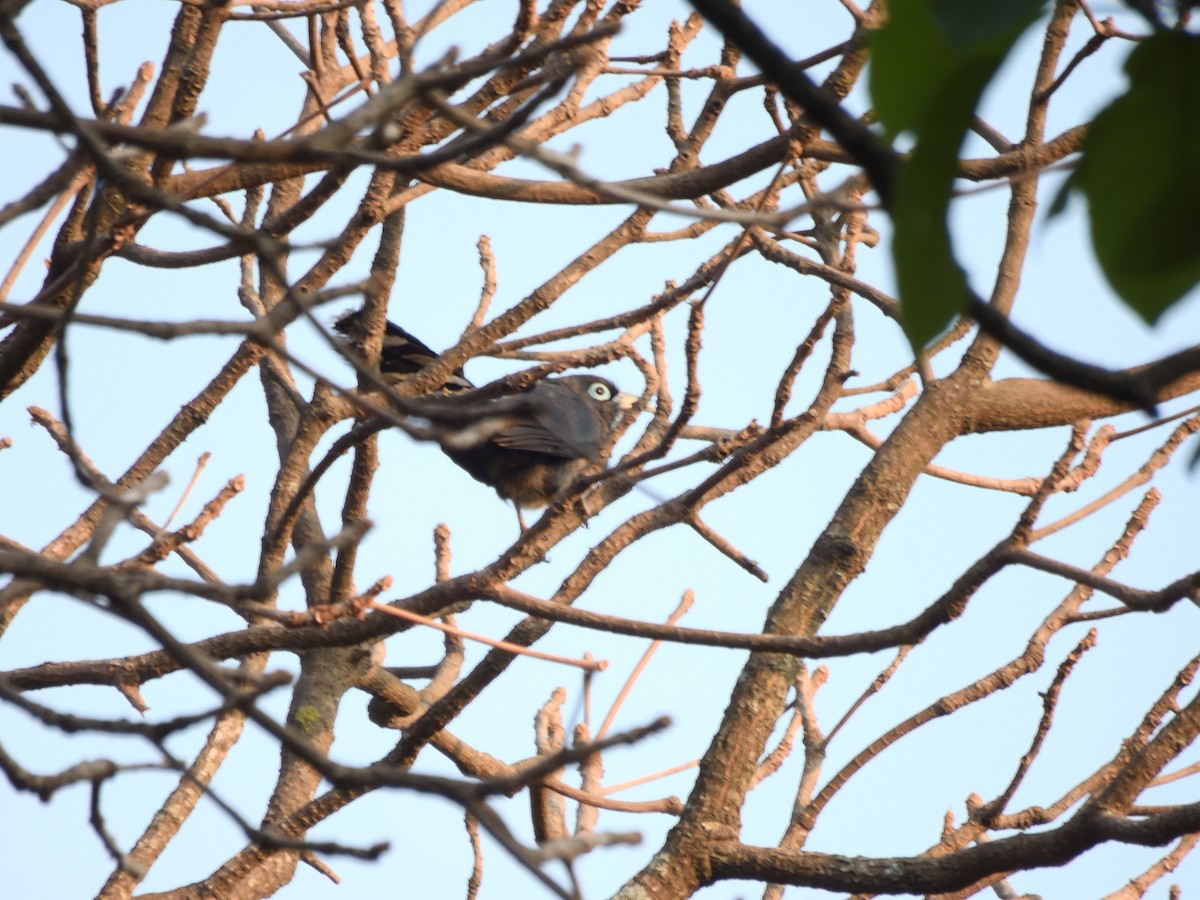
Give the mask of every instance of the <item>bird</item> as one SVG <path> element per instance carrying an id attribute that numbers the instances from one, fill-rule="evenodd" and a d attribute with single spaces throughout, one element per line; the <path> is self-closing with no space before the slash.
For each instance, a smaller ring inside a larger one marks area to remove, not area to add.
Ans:
<path id="1" fill-rule="evenodd" d="M 439 355 L 421 341 L 391 321 L 386 320 L 378 368 L 380 376 L 387 384 L 397 384 L 407 379 L 438 359 Z M 361 355 L 362 342 L 366 336 L 363 308 L 348 310 L 334 321 L 333 328 L 347 344 Z M 466 378 L 460 366 L 452 373 L 443 386 L 443 392 L 452 393 L 474 389 L 475 385 Z"/>
<path id="2" fill-rule="evenodd" d="M 525 391 L 484 400 L 452 396 L 475 388 L 460 368 L 450 374 L 440 393 L 416 398 L 406 411 L 431 421 L 446 455 L 476 480 L 493 488 L 499 497 L 514 504 L 522 530 L 526 528 L 521 509 L 544 507 L 565 497 L 575 480 L 589 467 L 601 463 L 603 452 L 622 415 L 636 406 L 639 397 L 619 391 L 613 381 L 591 374 L 544 378 Z M 395 323 L 386 321 L 378 369 L 383 380 L 393 385 L 405 380 L 439 358 L 439 354 Z M 332 326 L 353 348 L 360 348 L 365 335 L 361 308 L 341 315 Z"/>

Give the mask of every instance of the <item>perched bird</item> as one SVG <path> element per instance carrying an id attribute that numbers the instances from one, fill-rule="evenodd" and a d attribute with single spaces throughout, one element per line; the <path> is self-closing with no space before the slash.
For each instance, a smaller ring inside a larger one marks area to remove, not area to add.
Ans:
<path id="1" fill-rule="evenodd" d="M 601 461 L 601 453 L 622 414 L 636 404 L 638 397 L 620 392 L 611 381 L 594 375 L 578 375 L 543 379 L 527 391 L 481 401 L 451 396 L 474 387 L 459 368 L 448 379 L 441 394 L 418 398 L 412 412 L 438 426 L 443 451 L 472 477 L 496 490 L 500 497 L 514 503 L 523 528 L 521 509 L 546 505 L 561 498 L 573 481 L 589 466 Z M 439 358 L 428 346 L 389 321 L 385 327 L 379 365 L 380 374 L 390 383 L 400 382 Z M 334 322 L 334 329 L 354 344 L 360 344 L 364 336 L 360 310 L 352 310 Z"/>
<path id="2" fill-rule="evenodd" d="M 386 321 L 379 363 L 379 372 L 385 382 L 392 384 L 400 382 L 413 375 L 439 358 L 438 354 L 421 341 L 390 321 Z M 352 309 L 340 316 L 333 324 L 334 330 L 345 338 L 350 345 L 361 350 L 362 343 L 366 336 L 361 309 Z M 450 393 L 472 389 L 476 386 L 466 378 L 460 366 L 445 383 L 443 390 Z"/>

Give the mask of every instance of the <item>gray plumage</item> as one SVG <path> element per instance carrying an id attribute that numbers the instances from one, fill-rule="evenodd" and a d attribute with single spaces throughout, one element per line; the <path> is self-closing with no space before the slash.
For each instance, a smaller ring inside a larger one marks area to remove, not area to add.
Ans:
<path id="1" fill-rule="evenodd" d="M 546 505 L 562 497 L 570 485 L 586 468 L 601 461 L 602 451 L 623 413 L 632 408 L 638 398 L 620 392 L 611 381 L 592 374 L 543 379 L 527 391 L 485 400 L 453 396 L 474 387 L 460 369 L 455 371 L 440 394 L 415 398 L 410 411 L 430 421 L 439 430 L 439 440 L 446 455 L 477 480 L 494 488 L 499 496 L 520 508 Z M 393 323 L 387 321 L 380 358 L 380 374 L 392 384 L 406 379 L 439 358 L 428 346 Z M 361 310 L 343 315 L 333 327 L 353 342 L 362 342 Z"/>

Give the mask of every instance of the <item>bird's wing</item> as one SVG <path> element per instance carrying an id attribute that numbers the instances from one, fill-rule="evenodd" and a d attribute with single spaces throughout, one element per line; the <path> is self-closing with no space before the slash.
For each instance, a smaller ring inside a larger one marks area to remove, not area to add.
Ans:
<path id="1" fill-rule="evenodd" d="M 517 449 L 541 453 L 564 458 L 577 458 L 589 455 L 587 449 L 559 435 L 537 422 L 523 422 L 510 425 L 496 433 L 491 439 L 492 443 L 507 449 Z"/>
<path id="2" fill-rule="evenodd" d="M 554 379 L 541 382 L 521 397 L 525 402 L 525 413 L 495 433 L 490 440 L 499 447 L 531 451 L 567 459 L 593 458 L 598 452 L 605 436 L 598 416 L 587 399 L 581 395 L 574 382 L 564 379 Z"/>

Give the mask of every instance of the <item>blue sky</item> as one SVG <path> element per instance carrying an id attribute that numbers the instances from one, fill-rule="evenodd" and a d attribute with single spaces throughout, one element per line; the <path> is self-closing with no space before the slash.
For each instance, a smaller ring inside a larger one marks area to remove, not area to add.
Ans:
<path id="1" fill-rule="evenodd" d="M 652 621 L 665 618 L 688 587 L 697 595 L 686 625 L 752 632 L 867 460 L 869 451 L 840 432 L 817 435 L 777 469 L 708 508 L 703 518 L 772 575 L 761 585 L 683 528 L 654 535 L 624 552 L 581 601 L 583 608 Z M 900 741 L 854 779 L 825 813 L 808 848 L 856 855 L 917 854 L 936 841 L 947 808 L 961 819 L 966 795 L 999 793 L 1026 748 L 1055 665 L 1084 633 L 1078 625 L 1052 640 L 1044 668 L 1010 691 Z M 627 215 L 624 207 L 573 209 L 502 203 L 437 191 L 411 206 L 391 316 L 437 349 L 452 344 L 473 313 L 481 282 L 475 247 L 481 233 L 490 236 L 500 279 L 493 315 L 517 302 Z M 1194 650 L 1200 610 L 1181 604 L 1166 615 L 1099 622 L 1100 640 L 1069 683 L 1050 740 L 1013 804 L 1051 803 L 1084 770 L 1108 758 Z M 455 574 L 488 563 L 517 537 L 512 511 L 430 447 L 387 433 L 357 575 L 360 588 L 386 574 L 396 580 L 388 600 L 426 586 L 432 575 L 431 529 L 442 521 L 452 529 Z M 233 338 L 199 337 L 170 343 L 78 326 L 70 332 L 72 410 L 81 445 L 104 472 L 116 476 L 237 347 Z M 898 623 L 923 608 L 1014 524 L 1022 499 L 925 477 L 886 534 L 867 572 L 843 597 L 823 633 L 846 633 Z M 1014 318 L 1058 349 L 1110 367 L 1136 364 L 1195 342 L 1200 306 L 1194 294 L 1151 329 L 1136 319 L 1103 284 L 1088 246 L 1082 206 L 1077 200 L 1053 223 L 1039 214 Z M 768 417 L 775 379 L 827 299 L 825 284 L 757 260 L 731 269 L 708 306 L 698 423 L 734 428 Z M 825 779 L 883 730 L 1020 653 L 1037 622 L 1070 588 L 1054 578 L 1012 570 L 984 588 L 960 623 L 925 642 L 829 748 Z M 312 836 L 360 844 L 389 840 L 395 849 L 379 864 L 329 860 L 345 881 L 339 890 L 307 868 L 276 896 L 291 900 L 349 895 L 460 896 L 470 857 L 458 810 L 446 802 L 381 790 L 320 825 Z M 232 476 L 245 474 L 248 486 L 195 547 L 230 580 L 254 578 L 261 525 L 278 459 L 258 381 L 250 376 L 166 465 L 173 484 L 144 507 L 159 522 L 175 503 L 200 452 L 213 454 L 183 514 L 185 521 Z M 636 748 L 605 755 L 607 784 L 691 760 L 706 748 L 745 654 L 665 645 L 621 713 L 618 728 L 672 715 L 672 730 Z M 72 522 L 90 499 L 24 409 L 35 404 L 60 414 L 54 368 L 49 364 L 0 407 L 0 434 L 15 441 L 1 456 L 0 534 L 38 548 Z M 112 864 L 87 824 L 87 790 L 71 787 L 44 804 L 0 781 L 12 896 L 80 897 L 95 894 Z M 228 25 L 201 106 L 212 135 L 275 134 L 291 122 L 301 98 L 300 64 L 259 24 Z M 84 312 L 165 320 L 246 317 L 236 298 L 237 262 L 178 272 L 111 260 L 83 302 Z M 634 247 L 587 277 L 534 324 L 537 331 L 641 305 L 671 279 L 681 280 L 736 232 L 724 225 L 698 241 Z M 39 595 L 0 642 L 0 670 L 55 660 L 101 658 L 152 649 L 144 635 L 77 599 Z M 574 671 L 523 659 L 454 725 L 455 732 L 508 762 L 532 755 L 532 715 L 558 684 L 569 689 L 566 711 L 578 716 L 581 684 Z M 1177 464 L 1154 478 L 1165 498 L 1117 578 L 1152 589 L 1196 568 L 1196 479 Z M 661 86 L 646 102 L 566 136 L 557 149 L 579 143 L 581 167 L 602 178 L 636 177 L 669 158 Z M 175 4 L 128 0 L 99 10 L 103 89 L 127 83 L 142 60 L 160 61 Z M 0 743 L 26 767 L 47 774 L 86 758 L 152 761 L 152 748 L 95 736 L 63 736 L 0 706 Z M 939 465 L 1003 479 L 1043 475 L 1066 444 L 1065 429 L 960 438 L 938 456 Z M 142 886 L 157 891 L 205 877 L 245 841 L 213 805 L 203 803 Z M 33 3 L 17 24 L 77 111 L 87 110 L 77 10 L 65 4 Z M 1014 878 L 1015 887 L 1051 898 L 1094 896 L 1119 887 L 1159 852 L 1107 846 L 1071 867 Z M 955 246 L 977 289 L 988 291 L 1001 247 L 1007 193 L 998 189 L 959 200 L 954 211 Z M 843 38 L 849 26 L 839 3 L 745 4 L 789 51 L 804 56 Z M 605 849 L 578 864 L 587 897 L 607 896 L 642 866 L 671 823 L 666 816 L 604 816 L 600 828 L 644 831 L 642 847 Z M 250 726 L 213 786 L 253 822 L 260 818 L 279 760 L 270 740 Z M 557 626 L 538 649 L 610 660 L 593 687 L 598 720 L 645 647 L 639 641 Z M 1121 88 L 1120 50 L 1106 48 L 1065 85 L 1053 107 L 1050 135 L 1084 119 Z M 653 498 L 635 491 L 515 582 L 520 590 L 546 597 L 594 543 Z M 129 774 L 104 793 L 109 825 L 128 847 L 173 784 L 169 775 Z M 862 303 L 856 313 L 855 367 L 870 384 L 906 364 L 907 345 L 895 325 Z M 1145 487 L 1038 548 L 1042 552 L 1087 567 L 1118 534 Z M 57 166 L 65 153 L 50 137 L 0 130 L 5 203 Z M 1011 137 L 1019 136 L 1039 38 L 1024 40 L 987 98 L 982 115 Z M 1048 505 L 1048 520 L 1082 506 L 1124 480 L 1168 433 L 1168 426 L 1111 447 L 1098 477 Z M 423 44 L 421 60 L 433 60 L 453 43 L 465 56 L 505 33 L 515 4 L 495 1 L 474 7 Z M 785 827 L 800 765 L 797 758 L 749 801 L 743 839 L 771 845 Z M 827 729 L 892 657 L 881 654 L 833 660 L 816 708 Z M 344 763 L 370 763 L 396 739 L 366 720 L 364 694 L 351 692 L 342 706 L 333 756 Z M 239 626 L 235 617 L 184 597 L 154 597 L 148 604 L 181 638 L 194 639 Z M 708 163 L 736 153 L 765 128 L 757 93 L 736 98 L 702 157 Z M 631 18 L 613 55 L 654 51 L 683 4 L 658 0 Z M 172 675 L 143 688 L 153 717 L 206 708 L 213 696 L 187 675 Z M 90 716 L 134 715 L 115 691 L 87 687 L 41 692 L 35 699 Z M 496 845 L 487 843 L 483 897 L 524 896 L 538 891 Z M 287 334 L 292 351 L 340 384 L 354 376 L 302 322 Z M 161 249 L 197 249 L 213 240 L 187 223 L 160 214 L 138 240 Z M 332 235 L 366 183 L 359 172 L 330 209 L 295 236 L 315 243 Z M 412 631 L 387 642 L 390 665 L 434 662 L 441 639 Z M 886 219 L 876 213 L 882 246 L 860 250 L 859 278 L 890 291 Z M 501 637 L 519 616 L 479 603 L 461 621 L 473 630 Z M 327 528 L 335 530 L 348 467 L 343 460 L 318 493 Z M 623 800 L 687 794 L 688 772 L 619 795 Z M 31 228 L 28 216 L 0 230 L 0 264 L 7 268 Z M 667 318 L 676 395 L 681 395 L 683 309 Z M 40 286 L 42 247 L 7 298 L 21 303 Z M 689 48 L 685 66 L 714 63 L 718 44 L 706 32 Z M 797 385 L 797 399 L 811 397 L 827 352 L 822 346 Z M 650 486 L 666 496 L 698 481 L 708 470 L 675 474 Z M 138 535 L 122 530 L 103 558 L 112 562 L 143 546 Z M 528 806 L 522 798 L 497 805 L 526 838 Z M 205 738 L 201 728 L 173 737 L 172 751 L 186 759 Z M 626 363 L 603 370 L 626 390 L 640 389 L 636 368 Z M 367 241 L 337 283 L 363 277 L 374 245 Z M 702 893 L 714 899 L 758 894 L 753 885 L 720 884 Z M 0 51 L 0 83 L 29 82 L 10 55 Z M 512 367 L 477 359 L 467 373 L 481 382 Z M 419 771 L 456 774 L 446 761 L 426 750 Z M 1189 859 L 1170 880 L 1200 884 L 1200 863 Z M 516 161 L 503 174 L 551 177 L 532 162 Z M 1196 796 L 1185 782 L 1161 790 L 1160 802 Z M 1018 362 L 1004 359 L 995 377 L 1028 375 Z M 281 606 L 302 607 L 298 584 L 284 588 Z M 262 706 L 282 718 L 287 698 L 277 691 Z M 277 653 L 268 667 L 296 670 L 295 658 Z M 290 273 L 300 275 L 314 254 L 297 252 Z M 1118 430 L 1145 423 L 1132 413 L 1116 420 Z M 1043 209 L 1061 181 L 1045 178 Z M 1088 38 L 1082 21 L 1071 36 L 1073 49 Z M 652 227 L 669 231 L 679 220 L 662 215 Z M 699 105 L 688 93 L 686 119 Z M 468 668 L 483 652 L 468 648 Z"/>

